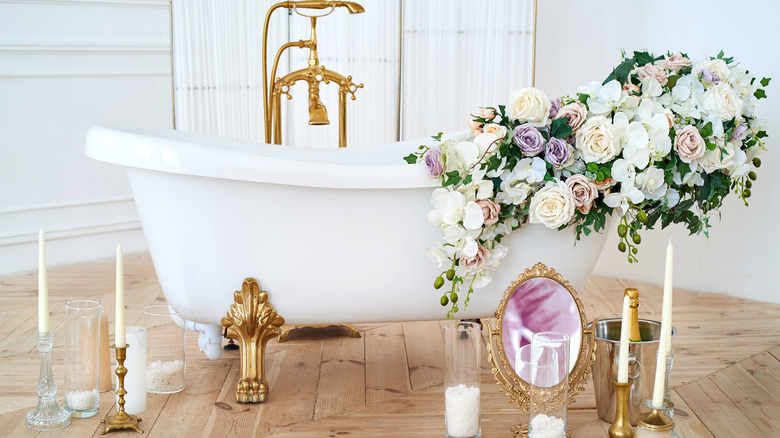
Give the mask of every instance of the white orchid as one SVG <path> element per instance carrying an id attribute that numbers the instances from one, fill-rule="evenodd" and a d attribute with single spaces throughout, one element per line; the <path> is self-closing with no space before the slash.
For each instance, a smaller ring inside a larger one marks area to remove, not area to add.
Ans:
<path id="1" fill-rule="evenodd" d="M 587 90 L 586 94 L 590 96 L 587 101 L 588 108 L 591 113 L 598 115 L 608 114 L 625 102 L 628 97 L 628 93 L 623 90 L 621 85 L 617 80 L 613 80 L 601 86 L 596 83 L 592 82 L 587 85 L 585 89 Z"/>
<path id="2" fill-rule="evenodd" d="M 500 191 L 496 197 L 496 201 L 502 204 L 509 204 L 518 205 L 524 202 L 528 197 L 532 189 L 530 185 L 518 180 L 511 181 L 513 180 L 504 179 L 501 183 L 500 187 Z"/>
<path id="3" fill-rule="evenodd" d="M 635 205 L 645 200 L 644 194 L 632 184 L 626 183 L 621 183 L 621 191 L 617 193 L 610 193 L 605 196 L 604 199 L 605 204 L 612 208 L 620 208 L 620 216 L 625 215 L 631 204 Z"/>
<path id="4" fill-rule="evenodd" d="M 613 164 L 611 172 L 612 178 L 621 183 L 633 185 L 636 175 L 636 165 L 632 162 L 621 158 L 616 160 Z"/>
<path id="5" fill-rule="evenodd" d="M 519 161 L 514 168 L 510 177 L 511 180 L 527 181 L 530 184 L 538 183 L 544 180 L 544 176 L 546 172 L 546 164 L 544 160 L 538 157 L 534 157 L 532 158 L 524 158 Z"/>
<path id="6" fill-rule="evenodd" d="M 646 199 L 657 200 L 662 198 L 666 193 L 667 189 L 667 185 L 664 181 L 665 174 L 663 170 L 652 166 L 650 166 L 642 172 L 636 175 L 635 184 L 637 188 L 639 188 Z"/>
<path id="7" fill-rule="evenodd" d="M 443 151 L 445 166 L 445 172 L 455 171 L 462 172 L 466 171 L 472 164 L 478 160 L 481 155 L 479 147 L 476 143 L 469 141 L 461 141 L 447 146 Z"/>

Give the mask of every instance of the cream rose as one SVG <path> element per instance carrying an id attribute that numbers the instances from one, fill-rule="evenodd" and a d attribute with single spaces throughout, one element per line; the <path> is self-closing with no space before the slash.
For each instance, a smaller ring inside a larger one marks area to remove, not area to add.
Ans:
<path id="1" fill-rule="evenodd" d="M 659 61 L 662 67 L 673 71 L 677 71 L 683 68 L 692 66 L 691 60 L 687 58 L 678 53 L 671 56 L 665 60 Z"/>
<path id="2" fill-rule="evenodd" d="M 720 139 L 715 143 L 719 146 L 712 150 L 705 150 L 705 152 L 700 158 L 696 160 L 699 166 L 703 168 L 707 174 L 711 173 L 718 170 L 725 169 L 733 165 L 736 156 L 734 146 L 731 142 L 723 144 L 723 143 Z"/>
<path id="3" fill-rule="evenodd" d="M 716 75 L 721 81 L 725 82 L 729 78 L 730 74 L 730 70 L 726 62 L 721 59 L 716 59 L 714 60 L 710 60 L 699 62 L 692 70 L 692 74 L 695 78 L 699 78 L 701 71 L 705 69 Z"/>
<path id="4" fill-rule="evenodd" d="M 483 222 L 486 226 L 492 225 L 498 222 L 500 210 L 500 206 L 491 200 L 487 199 L 478 199 L 475 203 L 481 207 L 484 219 Z"/>
<path id="5" fill-rule="evenodd" d="M 727 121 L 733 118 L 741 116 L 742 112 L 743 103 L 729 84 L 721 81 L 718 85 L 710 87 L 703 95 L 702 104 L 703 109 L 711 116 L 718 116 L 723 121 Z"/>
<path id="6" fill-rule="evenodd" d="M 566 184 L 570 191 L 575 205 L 583 214 L 587 214 L 590 210 L 594 201 L 598 194 L 598 189 L 588 178 L 581 174 L 574 174 L 566 180 Z"/>
<path id="7" fill-rule="evenodd" d="M 546 125 L 548 121 L 551 105 L 551 101 L 541 90 L 531 87 L 518 90 L 511 92 L 509 104 L 506 108 L 506 113 L 509 119 L 523 121 L 527 122 L 533 126 L 538 127 Z"/>
<path id="8" fill-rule="evenodd" d="M 587 120 L 576 133 L 576 147 L 579 151 L 582 159 L 587 163 L 590 162 L 603 163 L 607 162 L 619 154 L 621 146 L 617 140 L 613 138 L 613 126 L 609 119 L 603 116 L 595 116 Z"/>
<path id="9" fill-rule="evenodd" d="M 465 255 L 466 254 L 461 254 L 459 261 L 459 266 L 473 272 L 483 267 L 491 257 L 491 253 L 488 249 L 481 245 L 478 245 L 477 251 L 475 255 L 470 257 Z"/>
<path id="10" fill-rule="evenodd" d="M 502 139 L 506 138 L 507 132 L 507 128 L 498 124 L 492 123 L 486 124 L 483 128 L 483 132 L 495 134 L 497 138 Z"/>
<path id="11" fill-rule="evenodd" d="M 687 126 L 676 132 L 674 147 L 682 161 L 688 163 L 701 157 L 706 152 L 706 145 L 697 128 L 688 124 Z"/>
<path id="12" fill-rule="evenodd" d="M 576 133 L 586 119 L 587 113 L 587 108 L 582 102 L 575 102 L 564 106 L 557 112 L 556 118 L 568 117 L 568 124 L 574 133 Z"/>
<path id="13" fill-rule="evenodd" d="M 669 81 L 663 69 L 653 64 L 646 64 L 643 66 L 635 69 L 631 72 L 638 74 L 641 79 L 649 77 L 654 77 L 658 81 L 660 85 L 664 85 Z"/>
<path id="14" fill-rule="evenodd" d="M 575 210 L 575 203 L 568 187 L 564 182 L 550 182 L 533 196 L 530 203 L 529 212 L 529 219 L 530 223 L 540 223 L 551 229 L 556 229 L 568 223 L 571 219 Z"/>

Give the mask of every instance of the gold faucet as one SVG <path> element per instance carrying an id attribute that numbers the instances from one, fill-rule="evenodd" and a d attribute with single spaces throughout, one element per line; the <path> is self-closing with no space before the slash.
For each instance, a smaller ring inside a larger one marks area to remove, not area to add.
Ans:
<path id="1" fill-rule="evenodd" d="M 265 20 L 263 34 L 263 91 L 265 126 L 265 142 L 270 143 L 281 144 L 281 95 L 286 95 L 288 100 L 293 98 L 288 91 L 297 81 L 304 81 L 308 83 L 310 125 L 327 125 L 329 122 L 326 108 L 320 98 L 319 91 L 320 82 L 328 84 L 332 81 L 339 85 L 339 147 L 346 147 L 346 95 L 351 94 L 352 101 L 356 99 L 355 93 L 363 84 L 353 84 L 351 76 L 345 76 L 327 69 L 319 64 L 317 47 L 316 22 L 318 17 L 329 15 L 337 7 L 346 7 L 350 14 L 361 13 L 365 11 L 362 6 L 354 2 L 342 1 L 304 0 L 300 1 L 286 1 L 275 4 L 268 11 Z M 267 39 L 268 27 L 271 15 L 277 8 L 285 8 L 294 10 L 300 15 L 309 17 L 311 21 L 311 34 L 309 39 L 285 43 L 277 52 L 271 70 L 271 82 L 267 76 Z M 276 78 L 276 72 L 281 55 L 287 49 L 293 47 L 309 49 L 310 53 L 308 67 L 294 71 L 280 78 Z M 303 15 L 297 8 L 310 9 L 330 9 L 330 11 L 320 16 Z"/>

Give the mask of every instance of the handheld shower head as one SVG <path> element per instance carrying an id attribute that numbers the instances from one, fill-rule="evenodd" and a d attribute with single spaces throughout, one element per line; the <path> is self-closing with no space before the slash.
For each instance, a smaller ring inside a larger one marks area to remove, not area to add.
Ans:
<path id="1" fill-rule="evenodd" d="M 351 15 L 352 14 L 362 13 L 366 11 L 360 4 L 348 1 L 336 1 L 314 0 L 302 0 L 298 1 L 290 1 L 286 2 L 285 7 L 292 9 L 300 8 L 307 9 L 321 9 L 341 7 L 346 7 Z"/>

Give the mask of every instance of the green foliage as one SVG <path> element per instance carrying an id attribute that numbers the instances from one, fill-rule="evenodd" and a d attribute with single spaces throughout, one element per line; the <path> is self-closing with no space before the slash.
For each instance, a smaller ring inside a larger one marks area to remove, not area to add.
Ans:
<path id="1" fill-rule="evenodd" d="M 413 153 L 409 155 L 402 158 L 409 164 L 415 164 L 417 161 L 418 156 Z"/>

